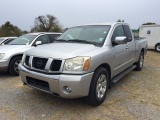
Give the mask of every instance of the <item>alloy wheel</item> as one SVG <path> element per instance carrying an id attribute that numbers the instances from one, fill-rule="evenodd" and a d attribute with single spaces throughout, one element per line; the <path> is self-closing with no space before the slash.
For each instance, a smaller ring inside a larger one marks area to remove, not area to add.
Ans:
<path id="1" fill-rule="evenodd" d="M 100 99 L 104 97 L 102 96 L 104 96 L 106 91 L 107 81 L 106 77 L 103 73 L 98 79 L 96 89 L 97 98 Z"/>
<path id="2" fill-rule="evenodd" d="M 17 60 L 14 64 L 14 68 L 15 72 L 19 73 L 19 71 L 18 66 L 20 62 L 21 64 L 21 60 Z"/>

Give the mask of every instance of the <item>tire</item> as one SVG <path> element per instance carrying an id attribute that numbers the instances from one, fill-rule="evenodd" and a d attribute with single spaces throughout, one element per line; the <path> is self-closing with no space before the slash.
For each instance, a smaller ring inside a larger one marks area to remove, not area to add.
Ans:
<path id="1" fill-rule="evenodd" d="M 104 99 L 105 100 L 108 89 L 109 78 L 108 71 L 104 68 L 101 67 L 97 69 L 94 74 L 90 85 L 89 95 L 83 99 L 89 104 L 95 106 L 97 106 L 103 103 Z"/>
<path id="2" fill-rule="evenodd" d="M 137 61 L 135 70 L 137 71 L 141 71 L 143 67 L 144 61 L 144 53 L 145 52 L 141 51 L 138 62 Z"/>
<path id="3" fill-rule="evenodd" d="M 12 58 L 9 65 L 9 73 L 15 76 L 18 76 L 19 75 L 18 64 L 21 62 L 22 56 L 17 56 L 13 58 Z"/>
<path id="4" fill-rule="evenodd" d="M 158 44 L 155 46 L 155 50 L 158 52 L 160 52 L 160 44 Z"/>

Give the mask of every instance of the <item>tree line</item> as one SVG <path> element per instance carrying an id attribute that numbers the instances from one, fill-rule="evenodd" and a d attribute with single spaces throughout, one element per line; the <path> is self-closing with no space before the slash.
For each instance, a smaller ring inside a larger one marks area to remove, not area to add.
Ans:
<path id="1" fill-rule="evenodd" d="M 36 17 L 34 21 L 34 25 L 32 26 L 30 31 L 24 31 L 22 30 L 18 27 L 12 24 L 8 21 L 0 26 L 0 37 L 5 37 L 16 36 L 20 36 L 27 33 L 32 32 L 61 32 L 63 31 L 62 27 L 59 22 L 57 18 L 53 15 L 47 15 L 43 16 L 44 15 Z M 148 22 L 148 23 L 141 24 L 144 25 L 152 25 L 157 23 Z M 118 19 L 117 22 L 124 22 L 124 20 L 120 19 Z"/>
<path id="2" fill-rule="evenodd" d="M 39 16 L 35 18 L 34 25 L 32 26 L 30 31 L 24 31 L 22 30 L 18 27 L 10 23 L 10 21 L 5 22 L 5 23 L 0 26 L 0 37 L 5 37 L 16 36 L 20 36 L 27 33 L 32 32 L 62 32 L 62 27 L 59 23 L 58 19 L 55 16 L 51 15 L 42 16 L 44 15 L 40 16 Z"/>

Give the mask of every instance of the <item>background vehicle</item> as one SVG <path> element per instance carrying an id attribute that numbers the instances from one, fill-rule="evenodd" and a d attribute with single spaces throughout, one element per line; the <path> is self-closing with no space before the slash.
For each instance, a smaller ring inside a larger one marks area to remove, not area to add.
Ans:
<path id="1" fill-rule="evenodd" d="M 146 37 L 146 38 L 148 42 L 148 48 L 150 49 L 154 49 L 159 52 L 160 52 L 160 25 L 142 25 L 140 28 L 139 32 L 139 36 L 142 37 Z"/>
<path id="2" fill-rule="evenodd" d="M 73 98 L 84 97 L 85 100 L 92 105 L 100 105 L 105 99 L 108 90 L 112 85 L 112 83 L 116 83 L 120 79 L 129 72 L 134 69 L 141 70 L 143 66 L 145 52 L 146 54 L 147 43 L 146 39 L 142 39 L 140 38 L 135 40 L 131 32 L 129 25 L 125 23 L 119 23 L 115 23 L 93 24 L 73 27 L 64 32 L 55 42 L 54 44 L 40 46 L 32 49 L 25 52 L 22 60 L 22 64 L 19 64 L 20 75 L 23 83 L 31 87 L 41 90 L 45 92 L 65 98 Z"/>
<path id="3" fill-rule="evenodd" d="M 53 43 L 55 39 L 56 38 L 60 35 L 62 34 L 60 33 L 31 33 L 29 34 L 23 35 L 14 40 L 10 42 L 6 45 L 0 46 L 0 72 L 4 72 L 8 71 L 13 75 L 19 75 L 18 65 L 21 61 L 23 53 L 27 50 L 34 47 L 35 46 L 42 44 L 44 44 Z"/>
<path id="4" fill-rule="evenodd" d="M 18 37 L 0 37 L 0 45 L 8 44 L 8 43 L 17 38 Z"/>

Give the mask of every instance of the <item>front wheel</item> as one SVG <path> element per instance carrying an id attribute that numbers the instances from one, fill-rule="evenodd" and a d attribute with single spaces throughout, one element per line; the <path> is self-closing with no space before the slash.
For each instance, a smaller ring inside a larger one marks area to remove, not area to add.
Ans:
<path id="1" fill-rule="evenodd" d="M 139 71 L 142 70 L 144 62 L 144 52 L 141 51 L 138 62 L 137 61 L 135 70 Z"/>
<path id="2" fill-rule="evenodd" d="M 160 52 L 160 44 L 158 44 L 155 46 L 155 50 L 158 52 Z"/>
<path id="3" fill-rule="evenodd" d="M 18 76 L 19 74 L 18 66 L 21 61 L 22 57 L 21 56 L 17 56 L 13 58 L 12 58 L 9 65 L 9 70 L 10 74 L 15 75 L 13 76 Z"/>
<path id="4" fill-rule="evenodd" d="M 98 106 L 98 105 L 102 104 L 105 99 L 108 89 L 108 82 L 109 80 L 108 71 L 104 68 L 101 67 L 97 69 L 94 74 L 90 85 L 89 95 L 88 96 L 84 98 L 86 102 L 94 106 Z"/>

